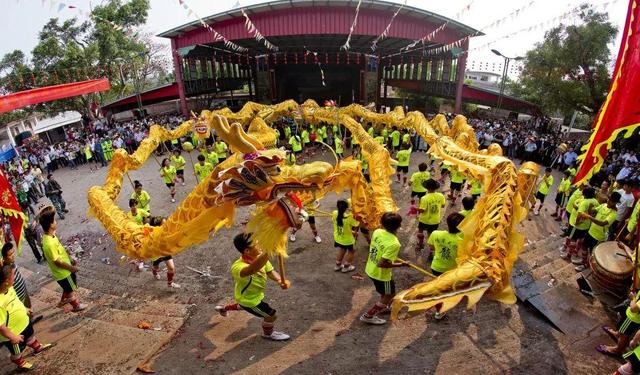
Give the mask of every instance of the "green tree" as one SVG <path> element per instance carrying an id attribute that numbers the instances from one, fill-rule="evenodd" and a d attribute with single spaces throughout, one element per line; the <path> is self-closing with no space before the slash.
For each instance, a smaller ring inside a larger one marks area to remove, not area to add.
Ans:
<path id="1" fill-rule="evenodd" d="M 540 105 L 545 112 L 550 114 L 559 112 L 568 117 L 575 109 L 586 114 L 596 113 L 605 100 L 610 78 L 608 67 L 610 63 L 610 55 L 609 44 L 613 42 L 618 30 L 608 19 L 608 14 L 596 12 L 590 5 L 581 5 L 579 16 L 582 22 L 577 25 L 561 25 L 552 29 L 546 33 L 543 41 L 536 44 L 534 48 L 527 52 L 519 82 L 507 84 L 510 91 L 516 96 Z"/>
<path id="2" fill-rule="evenodd" d="M 95 102 L 101 104 L 138 90 L 143 90 L 153 83 L 156 76 L 166 76 L 166 72 L 160 72 L 167 65 L 161 49 L 158 45 L 151 42 L 149 37 L 138 33 L 137 29 L 146 23 L 149 7 L 149 0 L 109 0 L 93 8 L 91 17 L 83 22 L 73 18 L 62 22 L 56 18 L 50 19 L 43 27 L 38 37 L 38 43 L 33 50 L 30 64 L 23 52 L 16 50 L 4 56 L 0 63 L 0 85 L 5 93 L 32 88 L 28 86 L 43 86 L 57 83 L 78 81 L 93 78 L 108 77 L 113 89 L 103 93 L 91 94 L 37 105 L 33 110 L 53 114 L 66 110 L 75 110 L 83 114 L 91 116 L 90 105 Z"/>

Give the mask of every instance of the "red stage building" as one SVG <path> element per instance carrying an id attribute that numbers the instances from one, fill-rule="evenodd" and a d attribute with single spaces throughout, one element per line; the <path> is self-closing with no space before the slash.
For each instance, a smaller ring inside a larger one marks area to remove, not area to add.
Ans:
<path id="1" fill-rule="evenodd" d="M 464 92 L 463 83 L 469 37 L 482 34 L 468 26 L 436 14 L 415 7 L 404 6 L 392 23 L 385 38 L 378 41 L 374 51 L 370 46 L 386 28 L 400 4 L 376 0 L 363 0 L 348 52 L 340 49 L 347 39 L 354 18 L 357 1 L 343 0 L 322 1 L 312 0 L 285 0 L 254 5 L 244 8 L 251 21 L 268 41 L 278 47 L 277 51 L 267 49 L 263 41 L 256 41 L 246 28 L 244 15 L 237 9 L 207 17 L 203 21 L 236 45 L 246 48 L 248 52 L 233 52 L 222 40 L 215 41 L 213 33 L 197 21 L 170 30 L 158 36 L 170 38 L 177 86 L 182 112 L 187 113 L 187 97 L 248 88 L 251 100 L 273 104 L 290 98 L 300 102 L 310 98 L 320 102 L 333 98 L 341 105 L 375 102 L 379 105 L 386 104 L 387 86 L 401 87 L 434 96 L 455 99 L 455 110 L 459 111 Z M 418 43 L 415 47 L 400 53 L 403 48 L 433 32 L 446 23 L 445 27 L 428 41 Z M 460 44 L 439 53 L 436 48 L 461 40 Z M 494 93 L 474 93 L 485 98 Z M 510 103 L 507 99 L 504 106 L 508 108 Z"/>

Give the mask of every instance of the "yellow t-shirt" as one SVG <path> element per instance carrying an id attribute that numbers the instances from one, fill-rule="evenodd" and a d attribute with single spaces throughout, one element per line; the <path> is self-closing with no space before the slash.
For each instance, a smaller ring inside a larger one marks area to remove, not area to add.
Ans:
<path id="1" fill-rule="evenodd" d="M 549 192 L 549 188 L 553 185 L 553 176 L 549 175 L 550 176 L 544 176 L 543 174 L 543 176 L 540 183 L 538 191 L 542 194 L 546 196 Z"/>
<path id="2" fill-rule="evenodd" d="M 455 169 L 451 171 L 451 182 L 456 183 L 463 183 L 465 178 L 465 176 L 457 170 Z"/>
<path id="3" fill-rule="evenodd" d="M 638 222 L 638 219 L 640 215 L 640 201 L 636 203 L 628 222 L 627 227 L 627 229 L 629 233 L 633 233 L 634 229 L 635 229 Z"/>
<path id="4" fill-rule="evenodd" d="M 373 139 L 381 145 L 384 145 L 385 141 L 384 143 L 384 137 L 380 136 L 378 136 Z"/>
<path id="5" fill-rule="evenodd" d="M 588 214 L 591 210 L 599 205 L 599 202 L 594 197 L 589 199 L 584 199 L 579 202 L 576 214 L 576 218 L 573 224 L 576 229 L 581 230 L 587 230 L 591 224 L 591 219 L 581 219 L 577 217 L 581 213 L 586 213 Z"/>
<path id="6" fill-rule="evenodd" d="M 419 209 L 424 211 L 419 215 L 419 222 L 424 224 L 431 225 L 439 224 L 441 220 L 442 212 L 442 208 L 445 206 L 446 202 L 445 198 L 443 194 L 438 192 L 428 193 L 420 199 Z"/>
<path id="7" fill-rule="evenodd" d="M 560 183 L 558 189 L 558 193 L 564 193 L 568 192 L 571 185 L 571 179 L 569 178 L 563 178 Z"/>
<path id="8" fill-rule="evenodd" d="M 171 161 L 172 161 L 174 165 L 176 170 L 184 170 L 184 167 L 186 163 L 184 157 L 182 156 L 171 156 Z"/>
<path id="9" fill-rule="evenodd" d="M 302 142 L 299 136 L 295 135 L 293 136 L 291 136 L 289 140 L 289 144 L 292 146 L 292 150 L 295 152 L 298 152 L 302 150 Z"/>
<path id="10" fill-rule="evenodd" d="M 396 157 L 398 161 L 398 166 L 403 167 L 408 167 L 410 163 L 411 150 L 409 149 L 404 149 L 406 150 L 402 150 L 398 151 Z"/>
<path id="11" fill-rule="evenodd" d="M 393 147 L 397 147 L 400 145 L 400 141 L 401 135 L 399 131 L 396 130 L 391 133 L 392 143 Z"/>
<path id="12" fill-rule="evenodd" d="M 304 145 L 305 145 L 310 142 L 309 134 L 308 130 L 304 129 L 301 134 L 302 141 Z"/>
<path id="13" fill-rule="evenodd" d="M 425 192 L 428 190 L 424 187 L 423 183 L 427 180 L 431 178 L 431 175 L 429 171 L 426 171 L 422 172 L 416 172 L 412 174 L 410 179 L 412 184 L 412 192 Z"/>
<path id="14" fill-rule="evenodd" d="M 571 195 L 566 205 L 566 211 L 571 215 L 575 211 L 575 207 L 574 207 L 578 200 L 582 199 L 583 195 L 581 190 L 580 189 L 576 189 Z"/>
<path id="15" fill-rule="evenodd" d="M 42 247 L 44 255 L 52 274 L 53 278 L 57 281 L 64 279 L 72 274 L 70 271 L 59 267 L 54 263 L 57 260 L 67 264 L 71 265 L 71 261 L 67 252 L 56 236 L 44 234 L 42 238 Z"/>
<path id="16" fill-rule="evenodd" d="M 144 219 L 150 216 L 150 215 L 147 211 L 138 208 L 137 211 L 136 215 L 133 215 L 130 210 L 127 214 L 128 217 L 133 220 L 138 224 L 142 225 L 144 223 Z"/>
<path id="17" fill-rule="evenodd" d="M 456 262 L 458 243 L 463 237 L 463 233 L 450 233 L 444 230 L 436 230 L 429 235 L 428 244 L 434 248 L 434 257 L 431 264 L 431 269 L 440 272 L 445 272 L 456 267 Z"/>
<path id="18" fill-rule="evenodd" d="M 195 164 L 194 168 L 195 172 L 198 177 L 200 181 L 202 181 L 212 172 L 214 168 L 212 164 L 208 162 L 205 161 L 203 164 L 199 163 Z"/>
<path id="19" fill-rule="evenodd" d="M 254 274 L 246 277 L 239 276 L 243 268 L 250 266 L 241 257 L 231 265 L 231 272 L 235 283 L 234 292 L 235 301 L 241 305 L 247 307 L 256 307 L 264 298 L 264 292 L 267 280 L 267 273 L 273 271 L 273 266 L 268 260 L 263 268 Z"/>
<path id="20" fill-rule="evenodd" d="M 6 293 L 0 295 L 0 325 L 6 326 L 13 334 L 18 335 L 25 330 L 29 323 L 29 318 L 27 309 L 17 295 L 13 287 L 10 287 Z M 9 339 L 0 334 L 0 342 L 7 342 Z"/>
<path id="21" fill-rule="evenodd" d="M 207 158 L 206 162 L 207 161 L 214 166 L 218 164 L 219 163 L 219 159 L 217 153 L 213 151 L 209 153 L 207 152 L 203 153 L 203 155 Z"/>
<path id="22" fill-rule="evenodd" d="M 343 143 L 342 140 L 336 137 L 335 140 L 335 150 L 336 154 L 340 155 L 344 153 Z"/>
<path id="23" fill-rule="evenodd" d="M 393 234 L 383 229 L 376 229 L 373 233 L 367 262 L 365 270 L 366 274 L 373 279 L 383 281 L 390 281 L 392 278 L 392 268 L 382 268 L 378 266 L 379 259 L 383 258 L 393 262 L 395 261 L 400 250 L 400 243 L 397 237 Z"/>
<path id="24" fill-rule="evenodd" d="M 226 159 L 227 155 L 227 151 L 228 147 L 226 143 L 224 142 L 215 142 L 214 147 L 215 151 L 217 154 L 218 158 L 221 158 Z"/>
<path id="25" fill-rule="evenodd" d="M 334 241 L 339 244 L 347 246 L 355 244 L 355 238 L 353 234 L 353 228 L 357 228 L 360 224 L 357 220 L 355 220 L 351 214 L 345 213 L 343 220 L 343 224 L 340 228 L 337 221 L 338 215 L 338 211 L 334 210 L 332 213 L 332 217 L 334 233 Z"/>
<path id="26" fill-rule="evenodd" d="M 482 194 L 482 184 L 479 180 L 475 179 L 471 179 L 470 181 L 471 187 L 470 191 L 471 195 L 478 195 Z"/>
<path id="27" fill-rule="evenodd" d="M 462 209 L 462 210 L 458 212 L 466 218 L 467 216 L 473 212 L 473 209 L 469 210 Z"/>
<path id="28" fill-rule="evenodd" d="M 606 221 L 608 225 L 602 226 L 599 225 L 594 222 L 591 222 L 588 233 L 595 239 L 599 241 L 606 241 L 606 234 L 608 231 L 609 227 L 616 219 L 616 210 L 608 207 L 607 204 L 601 204 L 597 209 L 596 215 L 594 216 L 596 220 L 601 221 Z"/>
<path id="29" fill-rule="evenodd" d="M 174 166 L 171 166 L 167 167 L 163 167 L 161 170 L 161 174 L 165 183 L 173 183 L 174 179 L 176 178 L 176 174 L 177 172 L 175 167 Z"/>
<path id="30" fill-rule="evenodd" d="M 137 202 L 137 207 L 146 211 L 150 211 L 150 196 L 147 191 L 142 190 L 140 194 L 141 195 L 137 195 L 135 191 L 131 194 L 130 198 L 136 200 Z"/>

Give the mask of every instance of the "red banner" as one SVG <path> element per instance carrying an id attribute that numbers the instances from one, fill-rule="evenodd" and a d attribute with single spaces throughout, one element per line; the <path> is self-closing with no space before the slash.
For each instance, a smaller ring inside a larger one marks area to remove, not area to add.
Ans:
<path id="1" fill-rule="evenodd" d="M 585 153 L 578 157 L 582 162 L 574 180 L 576 184 L 584 183 L 596 172 L 600 169 L 611 145 L 621 132 L 626 132 L 625 137 L 629 137 L 640 124 L 640 96 L 637 91 L 640 86 L 640 9 L 637 5 L 635 0 L 630 0 L 623 36 L 623 40 L 621 44 L 607 97 L 596 118 L 590 140 L 582 149 Z"/>
<path id="2" fill-rule="evenodd" d="M 21 208 L 6 176 L 4 170 L 0 167 L 0 212 L 6 216 L 10 225 L 12 234 L 16 244 L 16 249 L 19 251 L 24 227 L 27 219 L 26 215 L 22 212 Z"/>
<path id="3" fill-rule="evenodd" d="M 27 106 L 61 99 L 96 92 L 105 91 L 110 89 L 110 85 L 107 78 L 98 79 L 39 88 L 14 93 L 0 97 L 0 113 L 8 112 L 20 108 Z"/>

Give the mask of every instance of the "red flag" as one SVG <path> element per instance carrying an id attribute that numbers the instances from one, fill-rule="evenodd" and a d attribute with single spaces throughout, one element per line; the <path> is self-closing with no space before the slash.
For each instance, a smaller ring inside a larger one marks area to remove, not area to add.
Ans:
<path id="1" fill-rule="evenodd" d="M 4 171 L 1 167 L 0 169 L 0 210 L 8 219 L 13 237 L 16 243 L 16 249 L 20 249 L 20 245 L 23 231 L 27 218 L 25 214 L 23 213 Z"/>
<path id="2" fill-rule="evenodd" d="M 582 162 L 573 183 L 579 184 L 583 183 L 591 177 L 593 173 L 600 169 L 612 143 L 621 132 L 626 132 L 625 137 L 629 137 L 640 124 L 640 96 L 636 93 L 640 83 L 640 9 L 637 5 L 635 0 L 630 0 L 622 41 L 606 100 L 600 109 L 594 123 L 593 130 L 589 142 L 581 149 L 586 152 L 579 157 Z"/>

